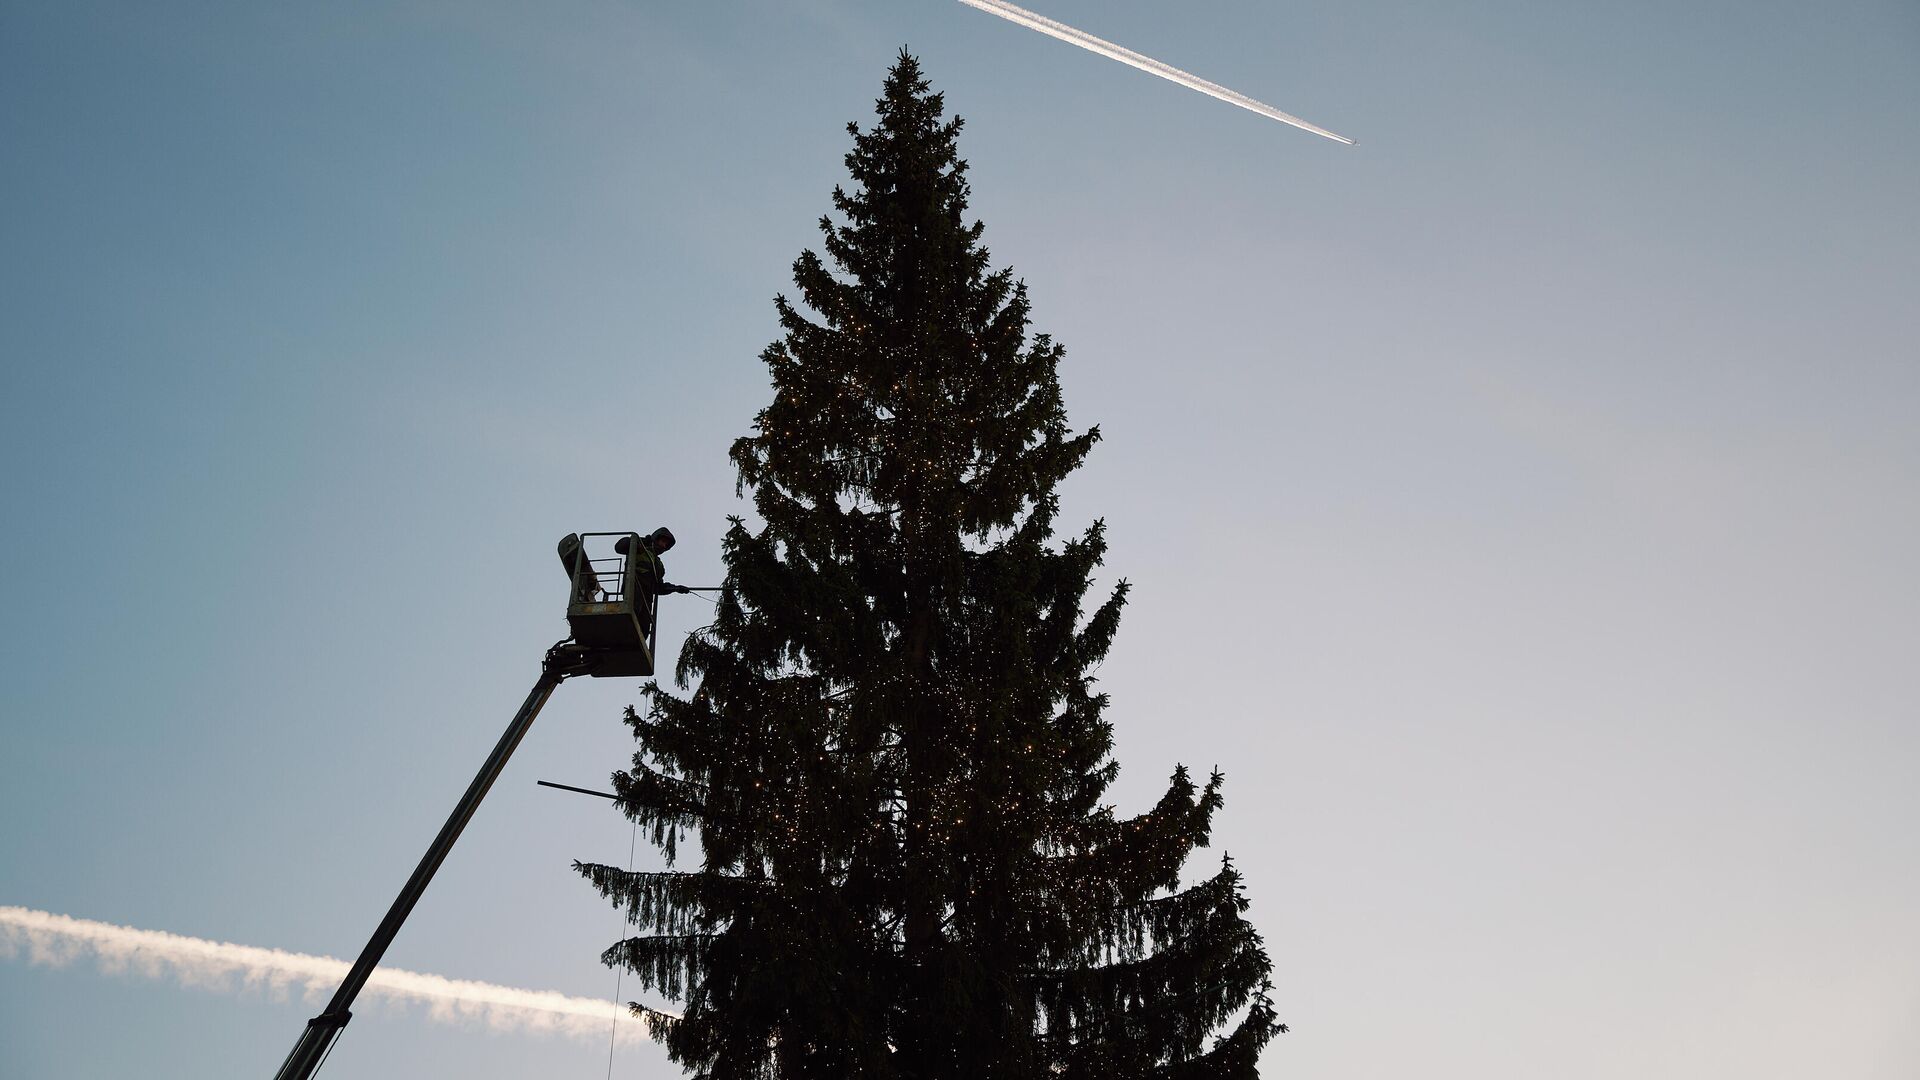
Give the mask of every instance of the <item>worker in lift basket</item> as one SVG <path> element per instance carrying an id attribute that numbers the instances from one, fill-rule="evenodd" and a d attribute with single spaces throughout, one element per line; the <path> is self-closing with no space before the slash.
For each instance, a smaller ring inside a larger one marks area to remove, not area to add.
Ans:
<path id="1" fill-rule="evenodd" d="M 675 538 L 669 529 L 663 526 L 641 539 L 640 559 L 635 560 L 635 569 L 642 579 L 638 584 L 643 586 L 650 585 L 652 594 L 686 593 L 690 591 L 688 587 L 667 582 L 664 577 L 664 564 L 659 557 L 675 545 Z M 632 537 L 626 535 L 615 542 L 616 554 L 629 555 Z"/>
<path id="2" fill-rule="evenodd" d="M 631 560 L 637 580 L 631 592 L 634 596 L 654 596 L 669 593 L 688 593 L 690 588 L 669 583 L 664 578 L 664 567 L 658 556 L 674 545 L 675 540 L 669 529 L 662 527 L 640 540 L 640 549 Z M 570 533 L 559 541 L 558 552 L 561 562 L 575 582 L 574 603 L 591 603 L 605 599 L 607 594 L 592 566 L 586 559 L 579 535 Z M 630 536 L 623 536 L 615 543 L 615 551 L 622 556 L 628 555 L 631 549 Z"/>

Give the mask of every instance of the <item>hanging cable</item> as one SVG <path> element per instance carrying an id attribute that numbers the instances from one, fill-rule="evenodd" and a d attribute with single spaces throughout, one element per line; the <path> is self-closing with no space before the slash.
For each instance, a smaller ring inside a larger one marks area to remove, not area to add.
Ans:
<path id="1" fill-rule="evenodd" d="M 616 964 L 616 985 L 613 997 L 613 1015 L 610 1029 L 607 1080 L 611 1080 L 620 1009 L 620 993 L 624 972 L 624 963 Z M 630 836 L 630 851 L 625 870 L 631 875 L 637 848 L 637 819 L 634 819 Z M 627 917 L 623 911 L 620 924 L 620 937 L 624 939 L 624 930 L 627 923 Z"/>

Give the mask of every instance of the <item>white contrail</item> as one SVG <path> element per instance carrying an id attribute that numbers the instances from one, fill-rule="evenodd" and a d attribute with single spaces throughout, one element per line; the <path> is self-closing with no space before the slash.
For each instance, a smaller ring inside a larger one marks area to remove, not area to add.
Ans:
<path id="1" fill-rule="evenodd" d="M 14 957 L 24 951 L 29 963 L 62 966 L 91 954 L 103 971 L 172 979 L 185 986 L 215 990 L 260 989 L 282 997 L 295 988 L 309 1001 L 321 1001 L 337 987 L 351 965 L 339 959 L 239 945 L 114 925 L 13 906 L 0 906 L 0 957 Z M 624 1041 L 644 1039 L 646 1025 L 611 1002 L 381 967 L 374 971 L 363 991 L 363 996 L 427 1005 L 427 1016 L 438 1022 L 480 1023 L 492 1031 L 547 1033 L 606 1040 L 616 1018 L 622 1022 L 615 1031 Z"/>
<path id="2" fill-rule="evenodd" d="M 1354 141 L 1267 105 L 1247 96 L 1085 32 L 1001 0 L 959 0 L 964 4 L 1085 49 L 1270 118 L 1348 145 L 1354 145 Z"/>

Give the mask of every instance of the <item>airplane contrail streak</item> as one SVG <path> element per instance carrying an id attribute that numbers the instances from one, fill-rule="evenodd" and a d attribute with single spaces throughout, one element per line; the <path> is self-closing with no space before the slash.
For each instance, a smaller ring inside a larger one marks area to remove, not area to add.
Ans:
<path id="1" fill-rule="evenodd" d="M 964 4 L 1058 39 L 1256 113 L 1348 145 L 1354 145 L 1354 141 L 1272 107 L 1247 96 L 1098 37 L 1001 0 L 959 0 Z"/>
<path id="2" fill-rule="evenodd" d="M 104 972 L 170 979 L 184 986 L 213 990 L 260 989 L 281 997 L 296 988 L 307 1001 L 320 1002 L 336 988 L 351 966 L 344 960 L 195 938 L 92 921 L 20 907 L 0 906 L 0 958 L 25 953 L 28 963 L 63 967 L 90 954 Z M 362 993 L 396 1002 L 425 1004 L 429 1018 L 442 1023 L 478 1023 L 493 1031 L 543 1033 L 606 1040 L 611 1028 L 624 1042 L 645 1039 L 650 1020 L 612 1026 L 616 1020 L 640 1021 L 608 1000 L 590 999 L 381 967 L 375 970 Z"/>

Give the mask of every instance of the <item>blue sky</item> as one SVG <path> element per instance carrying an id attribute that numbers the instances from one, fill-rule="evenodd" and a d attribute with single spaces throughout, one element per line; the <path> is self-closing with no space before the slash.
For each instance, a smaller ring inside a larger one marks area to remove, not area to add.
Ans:
<path id="1" fill-rule="evenodd" d="M 1123 808 L 1140 808 L 1176 760 L 1229 772 L 1219 843 L 1242 867 L 1277 966 L 1278 1012 L 1293 1026 L 1265 1062 L 1288 1077 L 1910 1077 L 1920 1065 L 1920 789 L 1910 779 L 1920 744 L 1920 424 L 1920 13 L 1909 3 L 1373 4 L 1052 0 L 1037 9 L 1360 140 L 1351 149 L 1281 126 L 951 2 L 773 3 L 0 5 L 0 499 L 11 527 L 0 533 L 0 903 L 246 944 L 351 957 L 564 631 L 551 545 L 566 530 L 674 527 L 673 578 L 712 584 L 725 514 L 740 512 L 724 454 L 768 392 L 756 353 L 777 333 L 770 303 L 840 180 L 846 120 L 865 120 L 894 51 L 911 46 L 959 115 L 988 247 L 1030 283 L 1037 327 L 1063 340 L 1069 412 L 1107 437 L 1064 494 L 1068 521 L 1108 520 L 1111 574 L 1137 586 L 1103 682 L 1115 699 Z M 535 788 L 535 778 L 595 785 L 632 753 L 617 716 L 635 688 L 603 680 L 564 686 L 388 957 L 408 969 L 597 997 L 613 991 L 596 957 L 618 926 L 567 863 L 626 859 L 627 825 L 596 801 Z M 28 1077 L 264 1075 L 279 1063 L 313 1005 L 0 957 L 0 1073 Z M 603 1074 L 607 1047 L 430 1024 L 418 1009 L 363 1010 L 328 1068 L 345 1076 Z M 621 1050 L 616 1076 L 677 1076 L 654 1048 Z M 681 598 L 662 620 L 670 639 L 701 623 L 700 600 Z"/>

